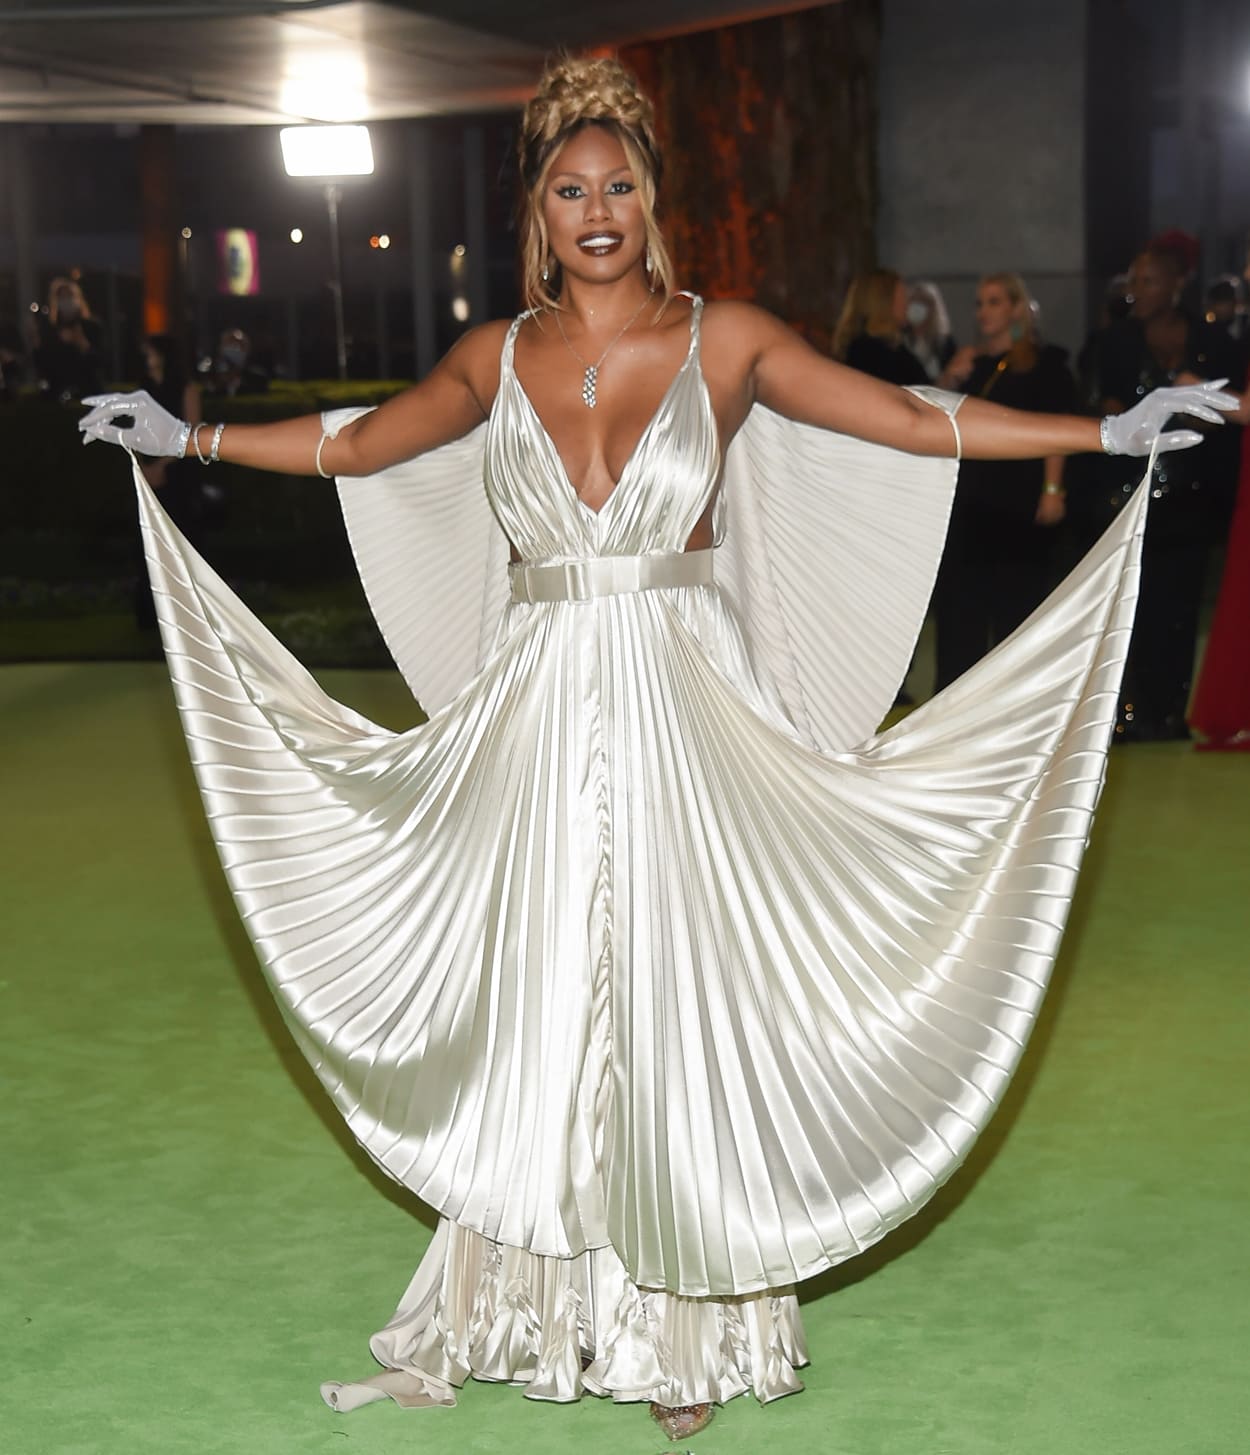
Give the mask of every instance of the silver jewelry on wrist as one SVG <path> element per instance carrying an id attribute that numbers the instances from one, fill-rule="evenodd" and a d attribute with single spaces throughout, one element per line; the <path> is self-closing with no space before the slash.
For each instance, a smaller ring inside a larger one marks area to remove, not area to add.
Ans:
<path id="1" fill-rule="evenodd" d="M 322 465 L 322 451 L 327 439 L 333 438 L 328 433 L 323 432 L 317 447 L 315 457 L 315 465 L 317 473 L 321 478 L 326 479 L 334 478 L 330 474 L 326 472 Z"/>
<path id="2" fill-rule="evenodd" d="M 209 459 L 202 453 L 199 442 L 199 432 L 204 426 L 204 421 L 199 421 L 193 427 L 191 433 L 191 439 L 194 449 L 196 457 L 201 465 L 205 466 L 209 464 Z"/>
<path id="3" fill-rule="evenodd" d="M 1108 455 L 1112 455 L 1116 453 L 1110 441 L 1109 430 L 1110 416 L 1104 416 L 1100 422 L 1100 440 L 1103 451 Z"/>
<path id="4" fill-rule="evenodd" d="M 219 448 L 223 433 L 226 426 L 224 422 L 220 422 L 215 427 L 211 443 L 210 452 L 208 457 L 210 462 L 217 462 L 219 458 Z"/>
<path id="5" fill-rule="evenodd" d="M 174 454 L 176 458 L 184 458 L 187 450 L 192 427 L 190 422 L 182 421 L 175 442 Z"/>

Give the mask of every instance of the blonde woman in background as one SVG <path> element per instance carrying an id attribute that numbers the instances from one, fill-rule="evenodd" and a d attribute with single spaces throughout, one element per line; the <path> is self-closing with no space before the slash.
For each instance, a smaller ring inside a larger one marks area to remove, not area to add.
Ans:
<path id="1" fill-rule="evenodd" d="M 835 331 L 832 350 L 834 358 L 861 372 L 902 387 L 927 383 L 930 379 L 923 366 L 902 340 L 909 297 L 906 286 L 898 272 L 882 268 L 858 276 L 851 284 Z"/>

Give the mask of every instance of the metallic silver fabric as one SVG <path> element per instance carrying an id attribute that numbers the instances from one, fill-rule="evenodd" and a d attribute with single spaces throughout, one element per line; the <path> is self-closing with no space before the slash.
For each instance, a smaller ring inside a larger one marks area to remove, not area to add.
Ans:
<path id="1" fill-rule="evenodd" d="M 818 433 L 757 412 L 725 488 L 716 581 L 567 600 L 508 601 L 505 532 L 528 562 L 544 565 L 678 554 L 723 477 L 716 425 L 700 367 L 697 305 L 688 355 L 599 515 L 580 501 L 512 366 L 513 328 L 490 423 L 413 474 L 428 520 L 445 519 L 454 570 L 426 543 L 429 578 L 376 544 L 370 595 L 415 601 L 428 621 L 380 613 L 443 698 L 425 725 L 395 736 L 330 699 L 184 542 L 136 476 L 170 669 L 208 815 L 239 908 L 294 1035 L 360 1143 L 385 1171 L 449 1219 L 422 1286 L 442 1285 L 448 1246 L 468 1247 L 448 1299 L 501 1296 L 490 1249 L 592 1267 L 548 1273 L 585 1305 L 588 1284 L 611 1268 L 616 1302 L 594 1317 L 593 1351 L 640 1289 L 720 1303 L 775 1291 L 861 1252 L 914 1213 L 958 1166 L 1001 1098 L 1029 1035 L 1053 962 L 1099 791 L 1135 597 L 1144 493 L 1035 617 L 949 690 L 879 736 L 869 716 L 911 644 L 947 509 L 954 466 L 836 441 L 837 461 L 863 461 L 860 476 L 838 479 Z M 650 1388 L 731 1387 L 752 1363 L 725 1335 L 701 1380 L 662 1370 Z M 817 595 L 827 589 L 857 626 L 822 652 Z M 781 1310 L 789 1352 L 756 1393 L 783 1392 L 798 1356 L 797 1318 Z M 484 460 L 486 512 L 463 475 Z M 828 581 L 820 581 L 811 543 L 829 543 Z M 473 1345 L 464 1321 L 440 1347 Z M 353 541 L 377 527 L 357 511 Z"/>
<path id="2" fill-rule="evenodd" d="M 509 567 L 512 599 L 518 602 L 588 601 L 598 597 L 627 594 L 639 591 L 710 585 L 714 580 L 713 550 L 707 550 L 648 556 L 612 556 L 552 564 L 517 563 Z"/>

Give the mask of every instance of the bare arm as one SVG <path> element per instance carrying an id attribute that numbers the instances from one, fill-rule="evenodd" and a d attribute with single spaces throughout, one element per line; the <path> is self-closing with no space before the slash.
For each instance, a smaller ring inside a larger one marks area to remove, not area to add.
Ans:
<path id="1" fill-rule="evenodd" d="M 506 326 L 495 323 L 476 329 L 459 341 L 424 380 L 343 428 L 321 448 L 321 467 L 327 475 L 359 476 L 373 473 L 464 436 L 486 418 L 497 387 L 499 354 Z M 322 431 L 320 416 L 310 416 L 261 426 L 230 425 L 223 434 L 220 458 L 267 470 L 313 474 Z"/>
<path id="2" fill-rule="evenodd" d="M 499 357 L 507 324 L 486 324 L 465 336 L 423 381 L 343 427 L 322 445 L 320 463 L 325 475 L 368 475 L 464 436 L 486 418 L 498 387 Z M 178 421 L 142 394 L 97 396 L 91 413 L 78 422 L 88 438 L 100 438 L 147 453 L 195 455 L 197 439 L 200 451 L 207 452 L 215 432 L 212 426 L 202 426 L 182 448 Z M 218 458 L 264 470 L 295 474 L 314 474 L 323 431 L 319 414 L 261 425 L 228 424 L 219 435 Z M 118 418 L 132 418 L 133 426 L 117 426 Z"/>
<path id="3" fill-rule="evenodd" d="M 199 384 L 193 381 L 186 384 L 183 391 L 182 406 L 184 417 L 189 420 L 194 421 L 201 418 L 202 406 L 202 391 Z"/>
<path id="4" fill-rule="evenodd" d="M 945 415 L 911 393 L 835 363 L 812 349 L 789 329 L 762 311 L 743 305 L 727 305 L 739 314 L 746 347 L 750 397 L 789 418 L 921 455 L 945 457 L 955 454 L 954 434 Z M 978 459 L 1029 459 L 1100 450 L 1099 421 L 1078 416 L 1024 412 L 976 398 L 965 399 L 957 418 L 964 457 Z"/>

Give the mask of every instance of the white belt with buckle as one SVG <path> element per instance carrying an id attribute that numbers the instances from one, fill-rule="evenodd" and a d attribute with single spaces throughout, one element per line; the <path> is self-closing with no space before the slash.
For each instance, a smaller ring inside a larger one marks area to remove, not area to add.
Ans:
<path id="1" fill-rule="evenodd" d="M 528 603 L 578 601 L 642 591 L 711 585 L 713 578 L 713 549 L 647 556 L 607 556 L 555 564 L 514 563 L 509 567 L 513 601 Z"/>

